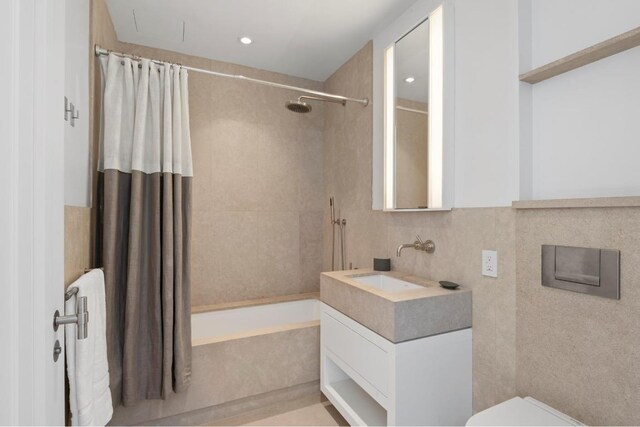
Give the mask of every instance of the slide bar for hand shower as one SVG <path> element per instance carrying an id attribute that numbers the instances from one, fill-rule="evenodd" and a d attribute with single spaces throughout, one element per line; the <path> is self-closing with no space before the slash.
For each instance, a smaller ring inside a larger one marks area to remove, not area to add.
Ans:
<path id="1" fill-rule="evenodd" d="M 221 77 L 237 79 L 273 87 L 290 90 L 322 97 L 326 99 L 333 100 L 340 102 L 352 102 L 359 103 L 365 107 L 370 103 L 368 98 L 357 99 L 323 92 L 299 87 L 282 84 L 253 78 L 240 75 L 229 74 L 213 71 L 177 64 L 187 70 L 210 75 Z M 143 58 L 132 55 L 111 51 L 95 45 L 95 56 L 102 56 L 108 55 L 111 53 L 117 56 L 130 58 L 136 60 L 144 59 Z M 150 59 L 153 63 L 164 64 L 164 62 L 158 60 Z"/>

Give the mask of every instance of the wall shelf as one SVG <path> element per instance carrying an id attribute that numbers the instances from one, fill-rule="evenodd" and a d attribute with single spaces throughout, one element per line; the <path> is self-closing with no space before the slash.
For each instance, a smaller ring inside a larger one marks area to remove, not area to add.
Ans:
<path id="1" fill-rule="evenodd" d="M 635 47 L 640 46 L 640 26 L 634 29 L 557 60 L 542 66 L 520 75 L 520 80 L 527 83 L 534 84 L 578 68 L 624 51 Z"/>
<path id="2" fill-rule="evenodd" d="M 532 200 L 512 201 L 512 209 L 555 209 L 578 208 L 611 208 L 634 207 L 640 207 L 640 197 L 636 196 L 628 196 L 624 197 L 611 197 L 589 198 L 563 199 L 539 200 Z"/>

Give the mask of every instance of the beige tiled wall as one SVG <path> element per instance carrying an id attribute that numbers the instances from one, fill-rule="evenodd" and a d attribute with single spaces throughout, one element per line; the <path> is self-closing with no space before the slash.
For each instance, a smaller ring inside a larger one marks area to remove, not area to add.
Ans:
<path id="1" fill-rule="evenodd" d="M 64 227 L 65 231 L 64 244 L 64 279 L 65 287 L 77 279 L 83 273 L 85 268 L 91 267 L 91 209 L 83 207 L 65 206 L 64 213 Z"/>
<path id="2" fill-rule="evenodd" d="M 517 392 L 522 395 L 531 395 L 555 407 L 589 425 L 640 425 L 640 208 L 589 208 L 585 209 L 550 209 L 518 210 L 516 219 L 517 229 Z M 616 249 L 620 250 L 620 300 L 608 299 L 541 286 L 540 248 L 542 244 L 549 244 Z"/>
<path id="3" fill-rule="evenodd" d="M 328 108 L 326 113 L 324 159 L 325 201 L 333 194 L 341 216 L 347 219 L 347 261 L 358 267 L 372 267 L 372 257 L 391 257 L 393 269 L 435 280 L 451 280 L 473 289 L 473 334 L 474 410 L 481 410 L 515 395 L 515 215 L 511 208 L 455 209 L 450 212 L 410 213 L 384 213 L 371 211 L 372 143 L 372 108 L 349 104 L 343 108 Z M 372 97 L 372 46 L 370 42 L 334 74 L 325 84 L 325 90 L 354 97 Z M 414 241 L 416 233 L 435 241 L 437 248 L 433 255 L 405 250 L 400 259 L 394 255 L 397 245 Z M 481 277 L 481 249 L 493 249 L 499 252 L 499 278 Z M 324 269 L 330 269 L 331 241 L 328 205 L 324 207 Z"/>
<path id="4" fill-rule="evenodd" d="M 194 166 L 192 264 L 192 305 L 203 305 L 317 291 L 322 261 L 322 150 L 324 126 L 324 105 L 315 103 L 310 114 L 296 114 L 285 109 L 284 102 L 300 95 L 290 91 L 190 72 L 189 79 L 192 150 Z M 117 42 L 104 0 L 93 0 L 92 31 L 94 42 L 106 48 L 187 65 L 321 90 L 321 83 L 227 63 L 124 43 Z M 98 111 L 99 94 L 95 92 L 94 111 Z M 94 73 L 97 82 L 99 77 L 97 69 Z"/>

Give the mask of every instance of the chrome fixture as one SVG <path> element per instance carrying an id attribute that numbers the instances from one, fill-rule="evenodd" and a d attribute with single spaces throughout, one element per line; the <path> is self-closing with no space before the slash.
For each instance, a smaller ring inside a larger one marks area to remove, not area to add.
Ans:
<path id="1" fill-rule="evenodd" d="M 342 218 L 344 219 L 338 220 L 338 226 L 339 224 L 340 233 L 341 255 L 341 267 L 343 271 L 346 267 L 346 245 L 345 241 L 346 237 L 346 227 L 347 223 L 346 219 Z"/>
<path id="2" fill-rule="evenodd" d="M 64 119 L 65 121 L 69 121 L 72 127 L 76 126 L 75 125 L 75 120 L 79 119 L 79 112 L 76 108 L 74 104 L 70 102 L 66 96 L 64 98 L 65 105 L 64 103 Z"/>
<path id="3" fill-rule="evenodd" d="M 53 357 L 54 362 L 58 362 L 57 361 L 59 357 L 62 352 L 62 348 L 60 343 L 59 340 L 56 340 L 54 344 Z"/>
<path id="4" fill-rule="evenodd" d="M 620 299 L 620 250 L 580 247 L 542 245 L 541 256 L 542 286 L 551 287 L 564 290 L 583 293 L 616 300 Z"/>
<path id="5" fill-rule="evenodd" d="M 79 289 L 80 288 L 75 287 L 68 289 L 65 293 L 65 301 L 67 301 L 72 297 L 78 293 Z M 85 270 L 85 274 L 87 272 L 86 268 Z"/>
<path id="6" fill-rule="evenodd" d="M 298 113 L 309 113 L 312 109 L 311 105 L 301 100 L 304 100 L 302 99 L 315 100 L 327 102 L 339 103 L 346 106 L 346 100 L 333 99 L 329 98 L 325 98 L 310 96 L 301 96 L 295 101 L 287 101 L 285 105 L 288 110 Z"/>
<path id="7" fill-rule="evenodd" d="M 77 299 L 76 308 L 76 313 L 74 314 L 61 316 L 58 310 L 55 311 L 54 316 L 53 328 L 56 332 L 60 325 L 73 324 L 77 324 L 77 339 L 86 339 L 88 335 L 88 330 L 87 326 L 89 321 L 89 315 L 87 307 L 87 297 L 81 297 Z M 78 293 L 78 288 L 70 288 L 65 294 L 65 302 Z"/>
<path id="8" fill-rule="evenodd" d="M 188 66 L 180 65 L 184 69 L 195 72 L 221 77 L 231 78 L 283 89 L 292 90 L 298 92 L 320 97 L 324 100 L 329 100 L 342 103 L 351 102 L 359 103 L 365 108 L 369 103 L 369 98 L 364 98 L 360 99 L 347 97 L 309 89 L 268 81 L 253 78 L 240 75 L 229 74 L 225 73 L 202 69 Z M 132 55 L 110 51 L 99 46 L 95 45 L 94 51 L 96 56 L 105 56 L 111 54 L 124 58 L 129 58 L 135 60 L 139 60 L 143 58 Z M 163 66 L 165 63 L 161 61 L 150 59 L 150 61 Z"/>
<path id="9" fill-rule="evenodd" d="M 419 235 L 416 235 L 416 240 L 414 243 L 404 244 L 399 245 L 397 249 L 397 257 L 400 257 L 403 249 L 408 248 L 412 248 L 418 251 L 423 251 L 427 253 L 433 253 L 435 250 L 435 244 L 432 240 L 428 240 L 424 241 L 421 239 Z"/>
<path id="10" fill-rule="evenodd" d="M 286 108 L 293 112 L 298 113 L 307 113 L 311 112 L 312 108 L 311 105 L 305 102 L 301 101 L 302 96 L 296 101 L 287 101 L 285 105 Z"/>
<path id="11" fill-rule="evenodd" d="M 345 241 L 346 237 L 346 226 L 347 222 L 346 219 L 336 218 L 335 211 L 335 200 L 332 195 L 330 198 L 331 220 L 330 218 L 332 229 L 332 253 L 331 270 L 335 272 L 335 242 L 336 226 L 338 226 L 340 242 L 341 270 L 345 270 L 346 262 L 346 245 Z"/>

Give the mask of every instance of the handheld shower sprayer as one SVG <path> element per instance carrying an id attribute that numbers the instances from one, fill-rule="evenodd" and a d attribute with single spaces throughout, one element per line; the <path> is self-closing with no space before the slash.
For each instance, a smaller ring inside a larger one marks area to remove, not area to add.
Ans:
<path id="1" fill-rule="evenodd" d="M 331 220 L 332 224 L 335 220 L 335 213 L 334 198 L 332 195 L 330 198 Z"/>

